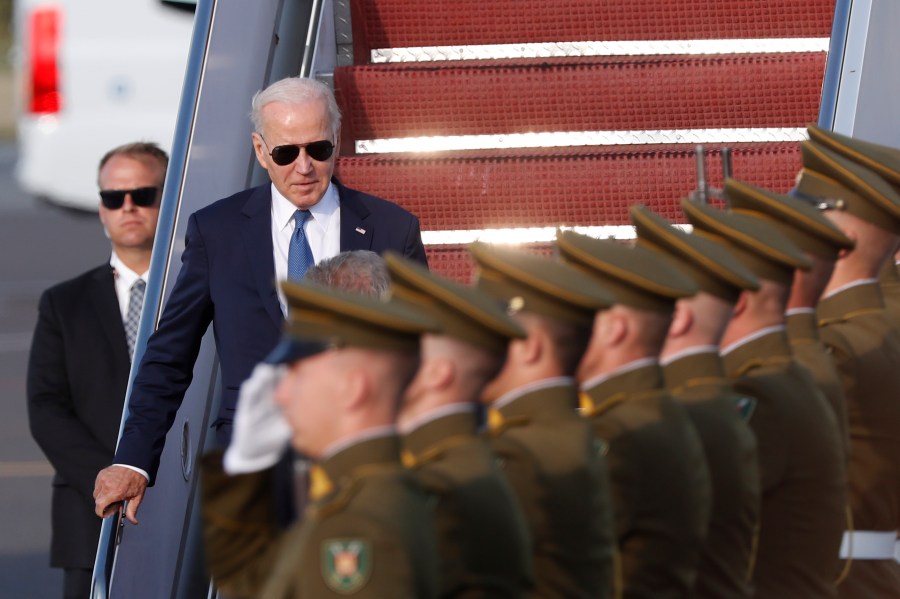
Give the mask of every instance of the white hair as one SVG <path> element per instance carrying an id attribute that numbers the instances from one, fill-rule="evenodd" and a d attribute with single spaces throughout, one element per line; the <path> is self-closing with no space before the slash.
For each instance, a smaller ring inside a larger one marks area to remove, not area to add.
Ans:
<path id="1" fill-rule="evenodd" d="M 255 132 L 262 133 L 262 120 L 261 111 L 264 106 L 273 102 L 279 102 L 287 104 L 303 104 L 320 99 L 325 101 L 330 124 L 335 139 L 340 128 L 341 114 L 333 92 L 330 87 L 314 79 L 299 77 L 288 77 L 275 82 L 264 89 L 256 92 L 251 101 L 251 109 L 250 116 Z"/>

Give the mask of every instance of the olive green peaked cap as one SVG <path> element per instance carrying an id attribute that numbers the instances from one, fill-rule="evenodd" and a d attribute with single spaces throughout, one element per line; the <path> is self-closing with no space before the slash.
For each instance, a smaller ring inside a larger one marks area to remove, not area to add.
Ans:
<path id="1" fill-rule="evenodd" d="M 900 192 L 900 149 L 864 141 L 823 129 L 813 124 L 807 126 L 809 136 L 812 141 L 833 151 L 848 159 L 873 171 L 886 180 Z"/>
<path id="2" fill-rule="evenodd" d="M 656 253 L 641 247 L 627 245 L 611 240 L 599 240 L 571 231 L 559 231 L 557 235 L 557 244 L 561 257 L 568 263 L 588 273 L 598 282 L 613 293 L 617 303 L 656 312 L 670 313 L 678 299 L 694 295 L 698 289 L 695 283 L 685 275 L 674 269 Z"/>
<path id="3" fill-rule="evenodd" d="M 821 145 L 810 141 L 803 141 L 801 147 L 804 167 L 797 185 L 797 191 L 803 196 L 821 199 L 826 206 L 845 211 L 885 230 L 900 234 L 900 194 L 884 179 L 875 172 L 832 151 Z"/>
<path id="4" fill-rule="evenodd" d="M 735 257 L 759 278 L 790 285 L 793 279 L 793 274 L 796 269 L 809 270 L 811 263 L 799 248 L 772 226 L 759 219 L 740 214 L 736 214 L 717 209 L 711 206 L 682 199 L 681 206 L 694 228 L 694 234 L 706 237 L 727 245 Z"/>
<path id="5" fill-rule="evenodd" d="M 432 273 L 420 264 L 393 252 L 386 252 L 384 257 L 392 279 L 391 297 L 410 304 L 423 311 L 440 324 L 439 334 L 456 338 L 496 353 L 505 353 L 512 338 L 524 338 L 526 334 L 519 324 L 509 317 L 492 297 L 474 288 L 461 285 Z"/>
<path id="6" fill-rule="evenodd" d="M 807 202 L 784 195 L 779 194 L 732 179 L 727 179 L 724 190 L 732 212 L 738 214 L 745 214 L 765 221 L 791 240 L 796 245 L 803 250 L 824 258 L 835 260 L 842 249 L 850 249 L 854 247 L 854 242 L 816 208 Z"/>
<path id="7" fill-rule="evenodd" d="M 736 301 L 741 291 L 745 289 L 755 290 L 759 288 L 759 283 L 755 275 L 735 258 L 724 245 L 703 237 L 686 233 L 675 226 L 643 205 L 633 205 L 630 209 L 631 219 L 635 226 L 638 238 L 637 246 L 658 252 L 674 263 L 676 267 L 694 280 L 701 290 L 731 302 Z"/>
<path id="8" fill-rule="evenodd" d="M 525 311 L 580 325 L 591 325 L 596 312 L 610 307 L 614 302 L 612 294 L 583 272 L 556 260 L 477 242 L 470 245 L 469 249 L 478 266 L 476 286 L 492 296 L 506 303 L 510 313 Z"/>
<path id="9" fill-rule="evenodd" d="M 268 363 L 289 363 L 335 347 L 360 347 L 381 350 L 385 349 L 418 352 L 420 334 L 439 329 L 438 323 L 419 311 L 391 302 L 383 302 L 373 298 L 344 292 L 307 282 L 284 281 L 280 284 L 289 306 L 289 316 L 282 339 L 266 359 Z"/>

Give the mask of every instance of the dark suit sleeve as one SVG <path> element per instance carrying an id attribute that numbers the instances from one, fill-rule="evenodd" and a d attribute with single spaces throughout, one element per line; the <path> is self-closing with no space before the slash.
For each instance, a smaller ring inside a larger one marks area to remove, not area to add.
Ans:
<path id="1" fill-rule="evenodd" d="M 144 469 L 150 476 L 150 483 L 154 482 L 166 436 L 193 376 L 193 370 L 202 339 L 212 319 L 213 309 L 209 286 L 209 267 L 207 251 L 196 217 L 192 214 L 188 223 L 181 270 L 156 331 L 149 340 L 134 382 L 128 405 L 129 413 L 114 461 Z"/>
<path id="2" fill-rule="evenodd" d="M 32 344 L 27 373 L 27 390 L 29 421 L 32 435 L 60 476 L 88 500 L 92 502 L 93 484 L 97 472 L 109 463 L 109 452 L 78 418 L 76 412 L 67 375 L 66 345 L 59 315 L 50 292 L 44 292 L 39 303 L 39 313 Z"/>
<path id="3" fill-rule="evenodd" d="M 421 236 L 420 225 L 418 217 L 412 216 L 410 225 L 407 234 L 404 251 L 405 256 L 421 263 L 427 267 L 428 265 L 427 257 Z"/>

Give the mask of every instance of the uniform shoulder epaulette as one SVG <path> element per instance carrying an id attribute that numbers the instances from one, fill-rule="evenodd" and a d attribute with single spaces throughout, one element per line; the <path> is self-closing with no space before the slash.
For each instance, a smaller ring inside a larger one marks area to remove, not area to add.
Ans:
<path id="1" fill-rule="evenodd" d="M 820 327 L 832 324 L 843 323 L 857 317 L 869 314 L 881 312 L 884 309 L 878 308 L 866 308 L 850 312 L 839 317 L 819 319 L 819 325 Z"/>
<path id="2" fill-rule="evenodd" d="M 513 428 L 528 426 L 531 422 L 531 418 L 527 416 L 521 415 L 506 417 L 497 409 L 492 408 L 488 412 L 488 435 L 491 437 L 496 437 Z"/>
<path id="3" fill-rule="evenodd" d="M 356 468 L 347 476 L 341 479 L 338 491 L 329 499 L 311 507 L 308 513 L 308 517 L 320 520 L 330 517 L 346 509 L 353 498 L 363 487 L 365 478 L 383 473 L 403 471 L 402 465 L 393 463 L 385 464 L 370 464 Z"/>
<path id="4" fill-rule="evenodd" d="M 354 477 L 349 479 L 347 483 L 341 487 L 339 491 L 328 500 L 310 506 L 305 517 L 315 520 L 323 520 L 342 512 L 362 487 L 362 480 Z"/>
<path id="5" fill-rule="evenodd" d="M 417 454 L 407 450 L 403 450 L 401 457 L 401 461 L 406 468 L 412 469 L 416 469 L 435 461 L 443 459 L 449 450 L 462 445 L 472 442 L 476 437 L 469 435 L 454 435 L 443 440 L 437 443 L 425 450 Z"/>

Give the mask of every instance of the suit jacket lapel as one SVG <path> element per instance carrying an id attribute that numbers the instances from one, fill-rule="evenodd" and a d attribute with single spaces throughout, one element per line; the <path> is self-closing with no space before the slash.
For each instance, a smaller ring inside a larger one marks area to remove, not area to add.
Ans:
<path id="1" fill-rule="evenodd" d="M 261 302 L 278 328 L 282 325 L 283 317 L 277 296 L 271 226 L 271 194 L 269 185 L 264 185 L 254 189 L 245 204 L 242 213 L 246 220 L 240 228 L 247 253 L 251 271 Z"/>
<path id="2" fill-rule="evenodd" d="M 359 199 L 357 193 L 345 187 L 333 178 L 339 194 L 341 226 L 340 235 L 340 251 L 371 250 L 373 234 L 372 225 L 365 222 L 369 215 L 369 210 Z"/>
<path id="3" fill-rule="evenodd" d="M 124 327 L 121 317 L 121 312 L 115 288 L 115 276 L 111 266 L 105 265 L 95 270 L 90 288 L 91 302 L 104 337 L 113 349 L 114 355 L 126 363 L 129 361 L 127 344 Z"/>

